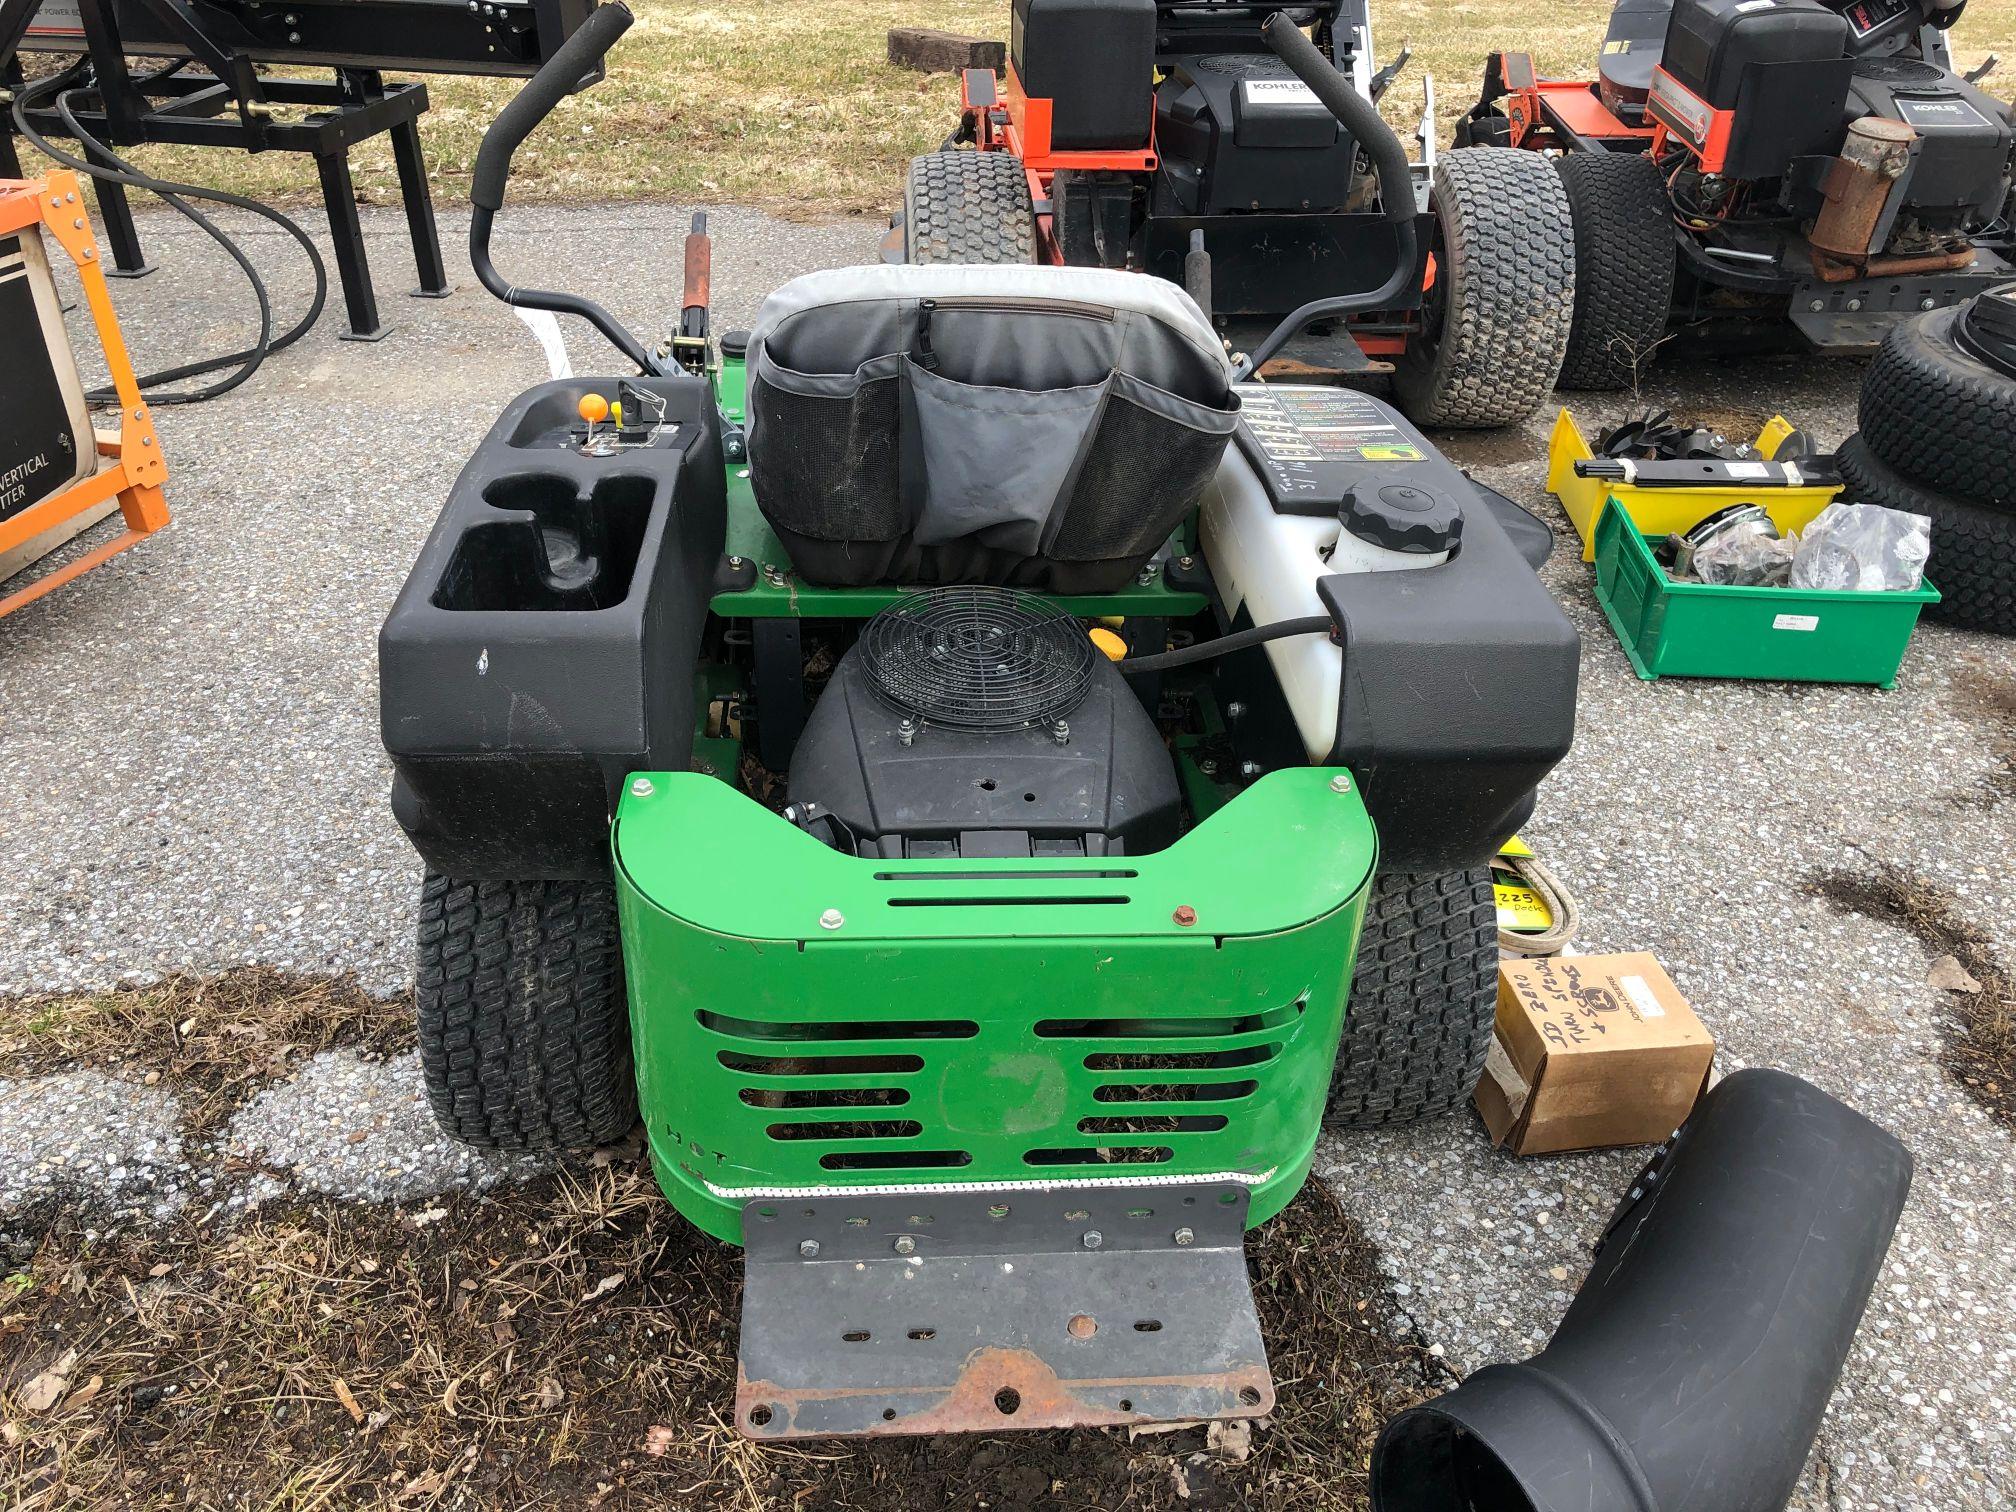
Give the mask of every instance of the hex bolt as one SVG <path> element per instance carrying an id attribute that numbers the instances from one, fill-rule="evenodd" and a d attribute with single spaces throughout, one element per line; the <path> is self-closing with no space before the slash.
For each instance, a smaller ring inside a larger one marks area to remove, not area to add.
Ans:
<path id="1" fill-rule="evenodd" d="M 729 567 L 739 571 L 744 564 L 744 558 L 737 555 L 730 555 L 727 559 Z"/>
<path id="2" fill-rule="evenodd" d="M 1339 794 L 1349 793 L 1351 789 L 1351 781 L 1348 775 L 1340 774 L 1331 779 L 1329 786 L 1332 791 Z"/>
<path id="3" fill-rule="evenodd" d="M 899 743 L 907 748 L 913 744 L 918 732 L 917 722 L 912 718 L 906 716 L 900 719 L 896 727 Z"/>
<path id="4" fill-rule="evenodd" d="M 1241 762 L 1239 767 L 1240 775 L 1248 781 L 1253 780 L 1264 773 L 1264 767 L 1258 762 L 1249 759 Z"/>
<path id="5" fill-rule="evenodd" d="M 1137 583 L 1141 586 L 1149 586 L 1153 584 L 1156 578 L 1158 569 L 1152 564 L 1141 569 L 1137 576 Z"/>
<path id="6" fill-rule="evenodd" d="M 1081 1242 L 1084 1248 L 1088 1250 L 1099 1250 L 1103 1244 L 1103 1236 L 1099 1230 L 1088 1230 L 1083 1234 Z"/>
<path id="7" fill-rule="evenodd" d="M 1187 555 L 1176 558 L 1176 564 L 1181 570 L 1188 571 L 1195 565 L 1194 557 Z"/>
<path id="8" fill-rule="evenodd" d="M 1198 763 L 1198 770 L 1207 777 L 1216 776 L 1218 765 L 1215 759 L 1205 758 Z"/>
<path id="9" fill-rule="evenodd" d="M 1051 728 L 1055 742 L 1060 746 L 1068 744 L 1070 736 L 1070 728 L 1067 720 L 1057 719 Z"/>
<path id="10" fill-rule="evenodd" d="M 822 928 L 829 930 L 836 930 L 844 924 L 845 920 L 844 916 L 838 908 L 828 908 L 820 915 L 819 922 Z"/>
<path id="11" fill-rule="evenodd" d="M 1809 302 L 1809 312 L 1818 313 L 1824 310 L 1825 306 L 1824 301 L 1820 299 L 1814 299 Z"/>
<path id="12" fill-rule="evenodd" d="M 1928 312 L 1936 308 L 1936 300 L 1930 297 L 1925 297 L 1919 303 L 1920 310 Z"/>
<path id="13" fill-rule="evenodd" d="M 1173 1238 L 1175 1244 L 1180 1247 L 1191 1245 L 1194 1241 L 1194 1231 L 1187 1227 L 1180 1227 L 1174 1231 Z"/>
<path id="14" fill-rule="evenodd" d="M 916 1251 L 916 1240 L 911 1236 L 906 1234 L 897 1236 L 893 1242 L 892 1248 L 895 1253 L 908 1256 Z"/>
<path id="15" fill-rule="evenodd" d="M 1851 311 L 1860 311 L 1864 302 L 1859 298 L 1851 298 L 1847 303 L 1847 309 Z"/>
<path id="16" fill-rule="evenodd" d="M 301 34 L 297 31 L 289 31 L 287 39 L 290 44 L 298 44 L 301 40 Z"/>
<path id="17" fill-rule="evenodd" d="M 631 792 L 634 797 L 643 798 L 651 796 L 655 790 L 653 783 L 646 777 L 637 777 L 631 785 Z"/>
<path id="18" fill-rule="evenodd" d="M 1243 702 L 1233 701 L 1227 704 L 1224 709 L 1224 716 L 1229 721 L 1236 721 L 1244 717 L 1247 712 L 1247 707 Z"/>
<path id="19" fill-rule="evenodd" d="M 808 1238 L 801 1241 L 798 1247 L 798 1251 L 801 1257 L 808 1259 L 816 1258 L 820 1252 L 821 1246 L 817 1240 Z"/>
<path id="20" fill-rule="evenodd" d="M 1172 921 L 1180 927 L 1190 927 L 1196 924 L 1198 917 L 1197 912 L 1193 906 L 1187 904 L 1179 906 L 1172 911 Z"/>

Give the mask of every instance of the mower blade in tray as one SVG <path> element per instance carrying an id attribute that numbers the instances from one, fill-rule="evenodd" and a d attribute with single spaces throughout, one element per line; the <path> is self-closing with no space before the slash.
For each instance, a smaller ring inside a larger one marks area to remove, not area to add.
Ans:
<path id="1" fill-rule="evenodd" d="M 757 1200 L 744 1207 L 745 1277 L 737 1399 L 737 1426 L 751 1439 L 1044 1428 L 1255 1417 L 1272 1410 L 1275 1395 L 1247 1277 L 1243 1243 L 1248 1190 L 1238 1181 L 818 1196 Z"/>

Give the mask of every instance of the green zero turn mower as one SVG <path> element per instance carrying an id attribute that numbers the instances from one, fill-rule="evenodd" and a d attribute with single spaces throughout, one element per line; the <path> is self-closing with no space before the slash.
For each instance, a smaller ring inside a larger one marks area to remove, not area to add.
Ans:
<path id="1" fill-rule="evenodd" d="M 705 236 L 690 238 L 680 331 L 653 352 L 590 300 L 507 285 L 488 256 L 513 150 L 629 25 L 605 5 L 498 117 L 477 160 L 470 253 L 481 280 L 510 303 L 586 317 L 624 353 L 627 372 L 540 384 L 510 403 L 460 478 L 381 634 L 382 712 L 397 817 L 428 866 L 418 923 L 422 1064 L 441 1125 L 467 1143 L 514 1150 L 593 1146 L 643 1123 L 664 1192 L 696 1226 L 747 1251 L 738 1426 L 754 1438 L 1259 1416 L 1274 1399 L 1243 1268 L 1243 1231 L 1275 1214 L 1304 1182 L 1325 1116 L 1356 1126 L 1449 1110 L 1469 1094 L 1491 1030 L 1496 935 L 1488 863 L 1572 738 L 1578 637 L 1532 571 L 1551 544 L 1544 526 L 1462 476 L 1397 412 L 1359 392 L 1247 381 L 1180 286 L 1108 268 L 871 265 L 803 276 L 768 297 L 752 332 L 707 332 Z M 1349 315 L 1346 295 L 1293 318 Z"/>

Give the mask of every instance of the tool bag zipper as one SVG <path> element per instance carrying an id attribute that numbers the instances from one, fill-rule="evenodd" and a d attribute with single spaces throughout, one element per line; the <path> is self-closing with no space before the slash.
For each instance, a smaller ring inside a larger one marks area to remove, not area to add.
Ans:
<path id="1" fill-rule="evenodd" d="M 931 327 L 934 316 L 941 310 L 956 310 L 992 313 L 1058 316 L 1113 322 L 1115 312 L 1100 306 L 1073 301 L 1011 297 L 974 296 L 956 299 L 923 298 L 919 301 L 915 361 L 927 371 L 936 371 L 940 363 L 931 342 Z"/>

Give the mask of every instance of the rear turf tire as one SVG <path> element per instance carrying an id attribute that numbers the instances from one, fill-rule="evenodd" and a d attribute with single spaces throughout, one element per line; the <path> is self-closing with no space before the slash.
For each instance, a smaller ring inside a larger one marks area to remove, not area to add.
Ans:
<path id="1" fill-rule="evenodd" d="M 1469 428 L 1505 426 L 1523 420 L 1549 398 L 1566 357 L 1575 307 L 1576 247 L 1566 189 L 1551 162 L 1537 152 L 1471 146 L 1446 152 L 1437 161 L 1433 183 L 1436 272 L 1423 312 L 1423 324 L 1395 365 L 1394 386 L 1402 409 L 1419 424 Z"/>
<path id="2" fill-rule="evenodd" d="M 1035 262 L 1034 212 L 1027 179 L 1020 159 L 1005 151 L 945 151 L 918 156 L 910 165 L 904 197 L 905 260 L 911 264 L 1027 264 Z"/>
<path id="3" fill-rule="evenodd" d="M 591 1147 L 623 1137 L 637 1120 L 633 1059 L 613 887 L 610 882 L 470 882 L 429 873 L 423 886 L 418 922 L 417 1014 L 422 1065 L 430 1105 L 441 1129 L 465 1144 L 510 1151 L 542 1151 Z"/>
<path id="4" fill-rule="evenodd" d="M 1497 915 L 1488 866 L 1440 874 L 1379 874 L 1371 884 L 1330 1098 L 1330 1122 L 1351 1128 L 1393 1124 L 1451 1111 L 1467 1101 L 1481 1076 L 1496 1013 Z"/>
<path id="5" fill-rule="evenodd" d="M 2016 451 L 2010 444 L 2016 433 L 2016 381 L 1956 346 L 1954 334 L 1964 306 L 1918 315 L 1890 331 L 1865 379 L 1859 402 L 1860 431 L 1871 454 L 1903 475 L 1918 480 L 1932 490 L 2003 511 L 2016 511 Z"/>
<path id="6" fill-rule="evenodd" d="M 1931 519 L 1931 552 L 1925 574 L 1941 595 L 1941 601 L 1923 610 L 1925 617 L 1965 628 L 2016 637 L 2016 515 L 1939 493 L 1902 475 L 1872 453 L 1864 434 L 1850 436 L 1839 450 L 1836 461 L 1845 483 L 1841 502 L 1874 504 L 1927 516 Z"/>
<path id="7" fill-rule="evenodd" d="M 1645 153 L 1598 151 L 1573 151 L 1555 160 L 1572 212 L 1575 247 L 1574 320 L 1558 386 L 1573 390 L 1612 391 L 1634 387 L 1667 330 L 1676 269 L 1675 235 L 1664 181 L 1656 164 Z"/>

